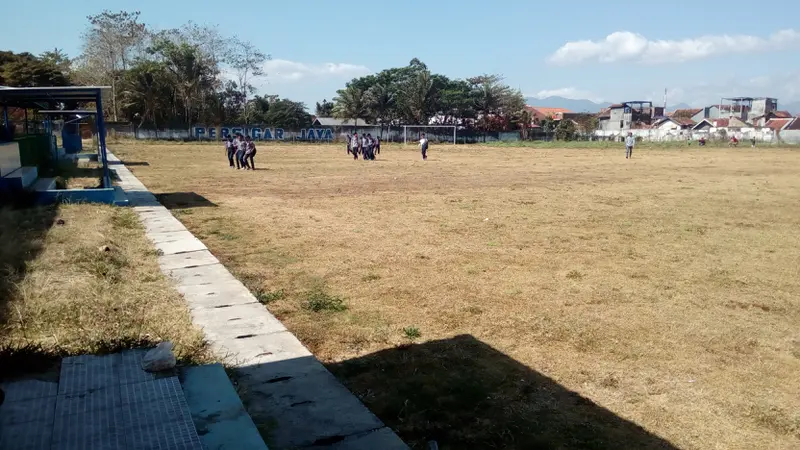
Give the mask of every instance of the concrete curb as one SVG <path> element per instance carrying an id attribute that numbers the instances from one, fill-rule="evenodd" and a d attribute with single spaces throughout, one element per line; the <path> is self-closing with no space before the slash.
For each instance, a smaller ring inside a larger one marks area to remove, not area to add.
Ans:
<path id="1" fill-rule="evenodd" d="M 273 449 L 303 448 L 349 450 L 375 449 L 400 450 L 409 448 L 331 374 L 221 263 L 208 250 L 205 245 L 183 226 L 110 151 L 107 158 L 119 179 L 118 184 L 126 192 L 131 206 L 139 215 L 148 237 L 161 252 L 159 260 L 162 271 L 171 278 L 188 303 L 194 323 L 202 328 L 213 349 L 221 356 L 230 358 L 236 368 L 244 402 L 252 419 L 261 424 L 270 423 L 268 443 Z"/>

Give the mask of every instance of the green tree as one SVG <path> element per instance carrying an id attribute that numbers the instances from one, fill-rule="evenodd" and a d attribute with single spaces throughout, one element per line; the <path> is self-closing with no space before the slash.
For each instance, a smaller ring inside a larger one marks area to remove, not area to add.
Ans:
<path id="1" fill-rule="evenodd" d="M 304 103 L 291 101 L 286 99 L 281 99 L 270 103 L 268 111 L 265 116 L 265 122 L 271 126 L 280 128 L 295 129 L 305 128 L 310 126 L 312 122 L 311 116 L 306 110 Z"/>
<path id="2" fill-rule="evenodd" d="M 567 119 L 562 119 L 558 124 L 555 129 L 555 136 L 557 140 L 570 141 L 575 139 L 576 135 L 576 129 L 575 122 L 571 120 Z"/>
<path id="3" fill-rule="evenodd" d="M 332 117 L 333 114 L 334 104 L 333 102 L 330 102 L 325 99 L 323 99 L 322 103 L 318 102 L 316 103 L 315 114 L 318 117 Z"/>
<path id="4" fill-rule="evenodd" d="M 399 110 L 405 122 L 411 124 L 428 124 L 428 119 L 436 113 L 436 96 L 437 92 L 434 88 L 434 83 L 430 72 L 426 71 L 420 71 L 414 76 L 406 81 L 399 87 L 398 94 L 398 100 Z"/>
<path id="5" fill-rule="evenodd" d="M 337 91 L 337 95 L 334 99 L 334 117 L 346 120 L 354 120 L 354 125 L 358 127 L 358 119 L 367 119 L 369 112 L 366 96 L 362 90 L 352 85 L 342 89 Z"/>
<path id="6" fill-rule="evenodd" d="M 63 74 L 68 77 L 72 67 L 72 61 L 64 51 L 55 47 L 52 51 L 47 51 L 42 53 L 39 58 L 43 63 L 50 64 Z"/>
<path id="7" fill-rule="evenodd" d="M 390 125 L 394 117 L 396 110 L 396 95 L 389 86 L 385 84 L 377 83 L 370 88 L 366 93 L 366 97 L 367 107 L 370 112 L 370 115 L 378 120 L 381 127 L 381 135 L 382 137 L 383 127 Z"/>
<path id="8" fill-rule="evenodd" d="M 59 70 L 57 66 L 50 61 L 43 60 L 29 53 L 22 53 L 16 54 L 12 52 L 1 51 L 0 54 L 0 85 L 16 87 L 57 86 L 69 85 L 69 80 L 66 75 Z"/>
<path id="9" fill-rule="evenodd" d="M 558 124 L 551 116 L 547 116 L 540 121 L 540 125 L 546 136 L 548 136 L 554 132 Z"/>
<path id="10" fill-rule="evenodd" d="M 137 128 L 141 128 L 145 123 L 151 124 L 157 129 L 164 116 L 163 112 L 168 110 L 168 103 L 170 99 L 170 87 L 167 82 L 169 78 L 164 64 L 153 61 L 142 60 L 125 72 L 121 85 L 121 110 L 128 117 L 138 120 Z"/>

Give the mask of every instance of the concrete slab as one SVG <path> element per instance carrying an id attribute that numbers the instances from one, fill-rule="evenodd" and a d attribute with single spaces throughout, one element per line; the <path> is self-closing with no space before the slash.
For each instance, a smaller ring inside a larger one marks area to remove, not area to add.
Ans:
<path id="1" fill-rule="evenodd" d="M 152 233 L 148 234 L 149 239 L 156 244 L 166 242 L 172 242 L 194 238 L 196 239 L 193 234 L 186 230 L 182 230 L 180 231 L 163 232 L 157 233 Z"/>
<path id="2" fill-rule="evenodd" d="M 287 331 L 243 338 L 231 338 L 221 330 L 209 328 L 203 328 L 213 345 L 221 351 L 238 367 L 274 363 L 282 361 L 312 356 L 311 352 L 306 348 L 302 344 L 294 335 Z M 220 338 L 228 338 L 223 340 Z"/>
<path id="3" fill-rule="evenodd" d="M 238 281 L 222 264 L 218 264 L 203 265 L 195 267 L 191 267 L 174 269 L 169 271 L 169 276 L 176 281 L 179 286 L 189 286 L 207 283 L 209 281 L 218 282 L 224 284 L 229 282 Z"/>
<path id="4" fill-rule="evenodd" d="M 408 446 L 400 440 L 392 430 L 386 427 L 377 430 L 373 430 L 366 433 L 362 433 L 351 436 L 333 444 L 327 445 L 306 447 L 304 450 L 373 450 L 377 449 L 384 450 L 408 450 Z"/>
<path id="5" fill-rule="evenodd" d="M 257 423 L 262 420 L 277 420 L 279 425 L 273 429 L 270 438 L 270 444 L 277 448 L 295 448 L 335 442 L 353 434 L 363 433 L 384 427 L 380 420 L 366 409 L 357 398 L 339 383 L 328 371 L 302 377 L 268 383 L 252 384 L 239 382 L 247 390 L 249 398 L 247 404 L 250 414 Z"/>
<path id="6" fill-rule="evenodd" d="M 202 250 L 207 250 L 207 247 L 199 240 L 190 234 L 191 237 L 185 237 L 175 240 L 169 241 L 165 241 L 154 243 L 155 248 L 161 252 L 161 255 L 170 255 L 190 252 Z"/>
<path id="7" fill-rule="evenodd" d="M 159 256 L 159 262 L 160 266 L 163 271 L 169 271 L 177 269 L 197 267 L 199 266 L 215 264 L 219 264 L 219 260 L 215 257 L 207 249 L 199 251 L 169 255 Z"/>
<path id="8" fill-rule="evenodd" d="M 155 215 L 151 216 L 139 216 L 143 225 L 148 233 L 159 233 L 170 232 L 185 231 L 186 229 L 182 223 L 171 215 L 168 216 Z"/>
<path id="9" fill-rule="evenodd" d="M 0 435 L 0 449 L 9 450 L 50 450 L 53 424 L 52 422 L 29 422 L 13 425 L 3 426 Z"/>
<path id="10" fill-rule="evenodd" d="M 287 331 L 282 323 L 271 315 L 263 314 L 264 306 L 258 303 L 249 303 L 223 308 L 196 308 L 191 311 L 193 321 L 197 324 L 209 329 L 214 328 L 220 330 L 217 336 L 234 338 L 249 334 L 266 334 Z"/>
<path id="11" fill-rule="evenodd" d="M 327 372 L 327 370 L 314 356 L 305 356 L 297 358 L 285 358 L 281 360 L 277 359 L 283 355 L 279 355 L 276 359 L 268 363 L 245 365 L 241 365 L 235 369 L 236 376 L 240 381 L 250 385 L 273 382 L 281 380 L 287 380 L 291 378 L 302 377 L 322 372 Z"/>
<path id="12" fill-rule="evenodd" d="M 178 291 L 182 293 L 191 311 L 197 308 L 224 308 L 239 305 L 256 303 L 255 299 L 243 285 L 237 281 L 224 284 L 210 283 L 203 285 L 181 286 L 177 286 Z"/>
<path id="13" fill-rule="evenodd" d="M 209 450 L 267 450 L 267 446 L 262 439 L 253 421 L 247 413 L 222 366 L 218 364 L 185 368 L 182 373 L 184 393 L 196 428 L 204 447 Z"/>
<path id="14" fill-rule="evenodd" d="M 57 394 L 58 388 L 58 383 L 53 381 L 44 381 L 33 379 L 1 383 L 0 384 L 5 394 L 5 402 L 9 402 L 46 397 L 53 397 Z M 0 410 L 1 415 L 3 410 Z"/>

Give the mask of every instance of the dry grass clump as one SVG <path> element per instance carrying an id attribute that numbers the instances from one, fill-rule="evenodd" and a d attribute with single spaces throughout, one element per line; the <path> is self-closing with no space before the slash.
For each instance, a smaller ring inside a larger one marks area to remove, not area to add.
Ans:
<path id="1" fill-rule="evenodd" d="M 13 358 L 14 354 L 49 356 L 110 352 L 123 348 L 151 345 L 163 340 L 173 340 L 178 357 L 189 364 L 206 361 L 209 355 L 201 332 L 192 325 L 185 302 L 160 272 L 155 251 L 132 210 L 99 205 L 68 205 L 16 209 L 0 209 L 0 291 L 3 299 L 1 307 L 0 347 L 5 358 Z"/>

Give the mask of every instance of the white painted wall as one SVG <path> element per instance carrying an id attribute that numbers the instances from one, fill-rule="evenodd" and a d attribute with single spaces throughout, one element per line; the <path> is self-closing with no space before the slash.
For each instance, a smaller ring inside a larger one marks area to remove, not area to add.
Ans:
<path id="1" fill-rule="evenodd" d="M 663 142 L 676 141 L 697 140 L 703 137 L 709 139 L 727 139 L 735 136 L 740 140 L 748 140 L 755 137 L 758 142 L 770 142 L 777 141 L 775 134 L 770 128 L 743 128 L 739 129 L 717 128 L 712 128 L 707 131 L 677 130 L 650 129 L 638 130 L 629 130 L 634 136 L 648 142 Z M 620 140 L 627 135 L 627 131 L 620 132 L 597 130 L 594 135 L 601 138 Z M 796 139 L 800 140 L 800 131 Z"/>

